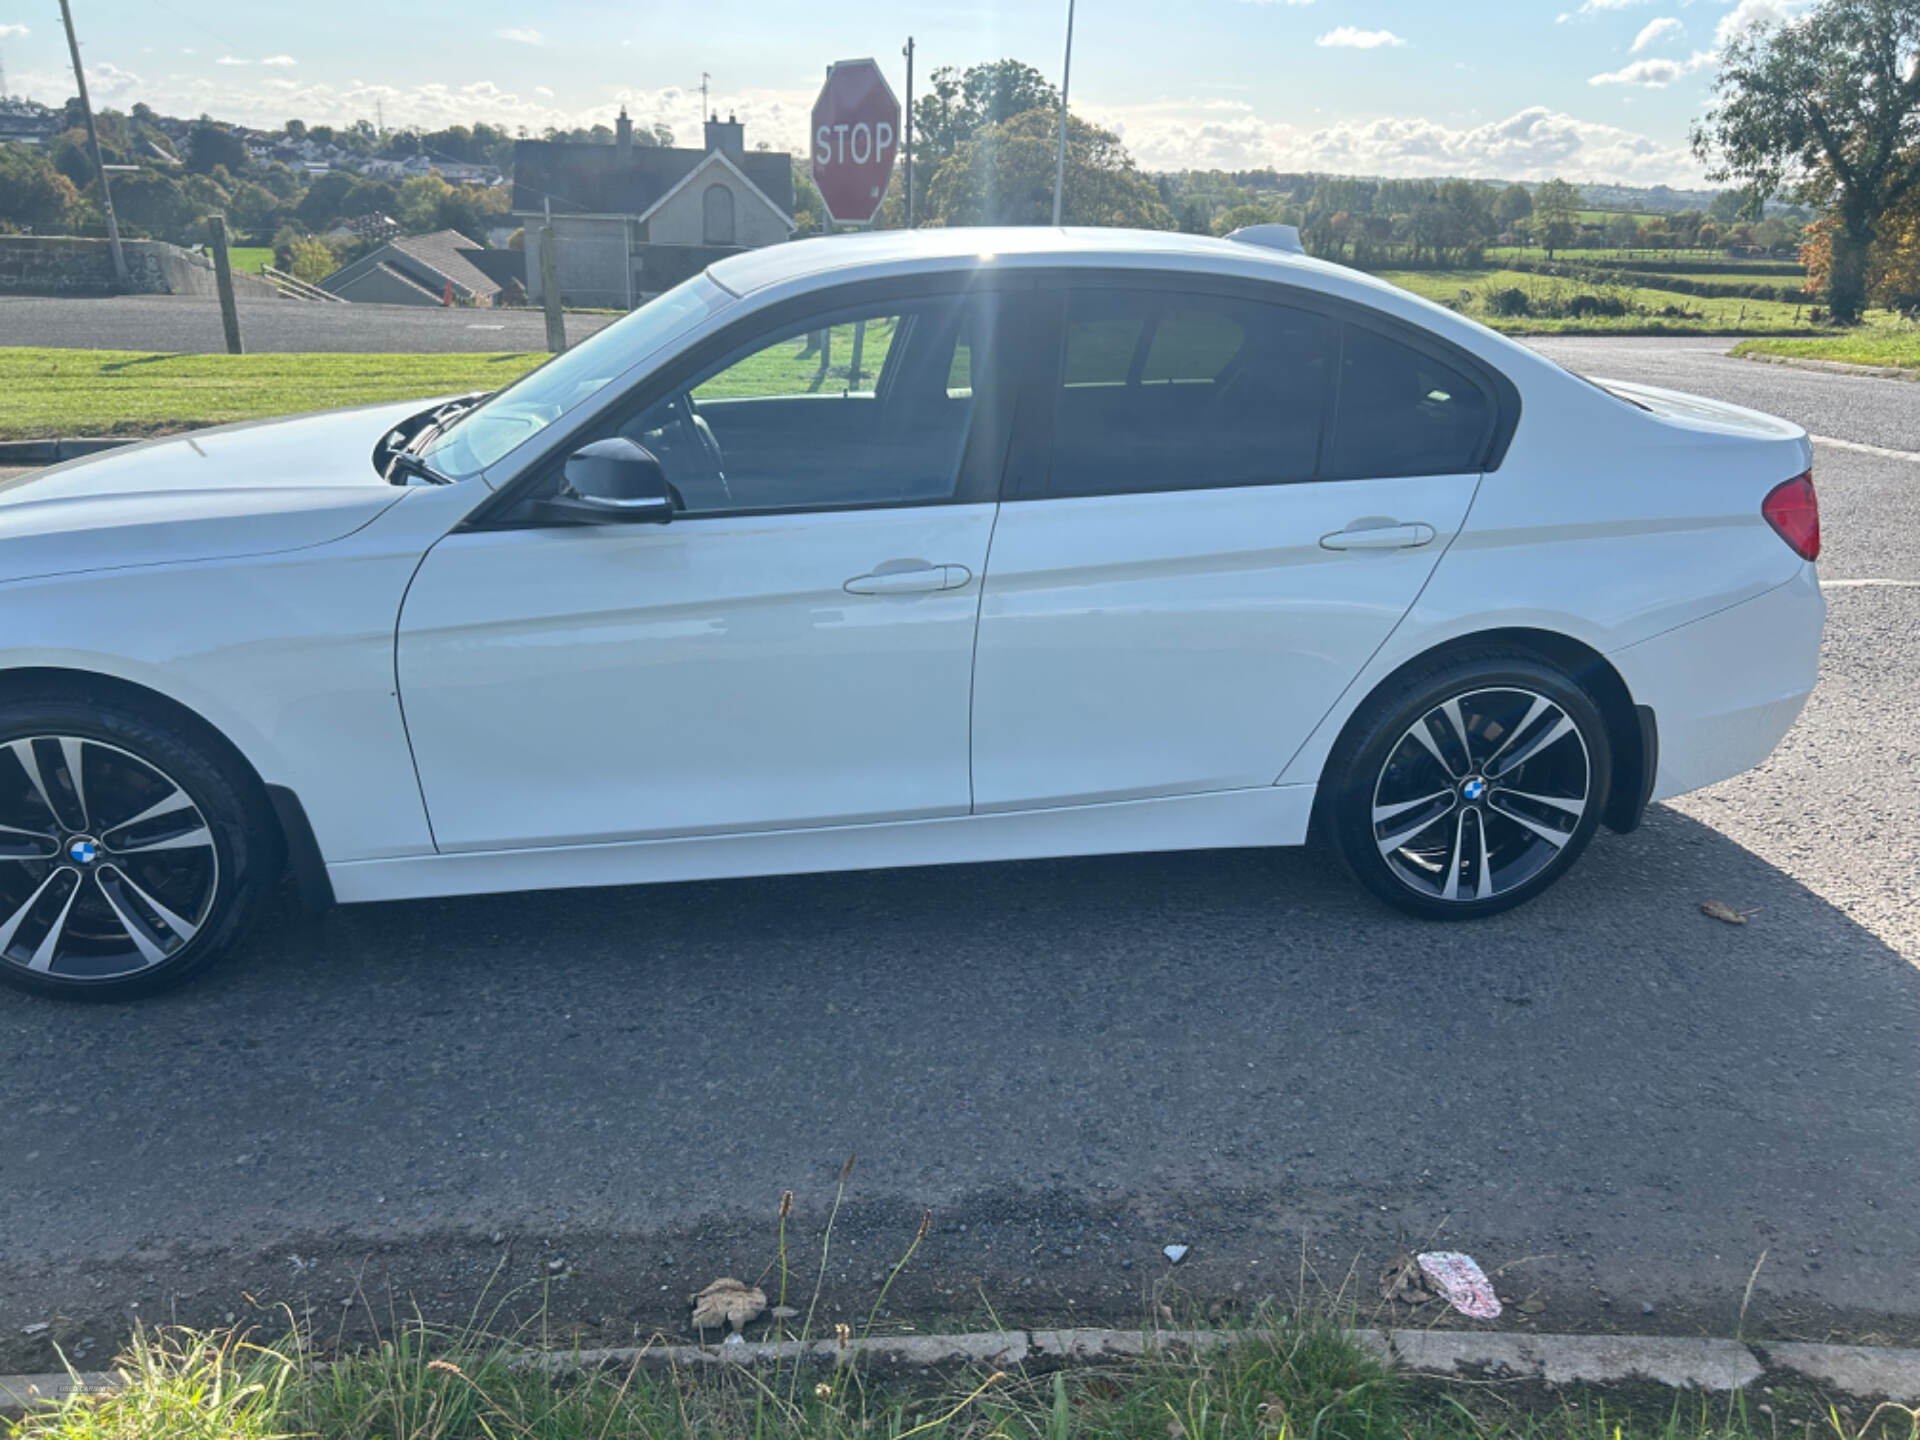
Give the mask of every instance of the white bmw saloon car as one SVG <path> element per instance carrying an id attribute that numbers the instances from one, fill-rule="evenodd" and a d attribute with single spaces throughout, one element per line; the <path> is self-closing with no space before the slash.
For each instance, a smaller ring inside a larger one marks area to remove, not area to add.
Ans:
<path id="1" fill-rule="evenodd" d="M 1813 687 L 1823 617 L 1809 437 L 1794 425 L 1734 407 L 1638 386 L 1590 383 L 1448 310 L 1300 252 L 1284 230 L 1222 240 L 1118 231 L 952 229 L 811 240 L 731 256 L 497 393 L 198 431 L 38 472 L 0 489 L 0 975 L 34 991 L 120 997 L 181 980 L 229 948 L 285 870 L 315 903 L 1133 851 L 1328 843 L 1381 900 L 1432 919 L 1481 917 L 1534 897 L 1568 870 L 1600 825 L 1631 831 L 1648 805 L 1762 763 Z"/>

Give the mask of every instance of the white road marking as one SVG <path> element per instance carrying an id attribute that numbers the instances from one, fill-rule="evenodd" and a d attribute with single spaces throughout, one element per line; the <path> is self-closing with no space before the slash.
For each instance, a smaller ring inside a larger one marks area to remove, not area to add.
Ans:
<path id="1" fill-rule="evenodd" d="M 491 324 L 469 323 L 466 328 L 477 330 L 504 330 L 505 324 Z"/>
<path id="2" fill-rule="evenodd" d="M 1820 582 L 1822 590 L 1852 588 L 1920 588 L 1920 580 L 1887 578 L 1860 578 L 1858 579 L 1843 579 L 1823 580 Z"/>
<path id="3" fill-rule="evenodd" d="M 1895 449 L 1823 436 L 1813 435 L 1811 439 L 1813 443 L 1884 458 L 1920 463 L 1920 452 Z"/>

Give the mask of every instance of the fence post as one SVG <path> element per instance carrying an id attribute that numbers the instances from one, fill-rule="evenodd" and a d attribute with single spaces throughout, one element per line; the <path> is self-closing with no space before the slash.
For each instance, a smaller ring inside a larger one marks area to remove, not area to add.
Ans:
<path id="1" fill-rule="evenodd" d="M 234 355 L 243 354 L 243 350 L 232 278 L 226 223 L 223 214 L 213 213 L 208 218 L 216 280 L 227 352 Z"/>
<path id="2" fill-rule="evenodd" d="M 554 242 L 554 230 L 550 224 L 541 227 L 537 233 L 539 251 L 538 262 L 546 329 L 547 347 L 552 353 L 559 354 L 567 348 Z"/>

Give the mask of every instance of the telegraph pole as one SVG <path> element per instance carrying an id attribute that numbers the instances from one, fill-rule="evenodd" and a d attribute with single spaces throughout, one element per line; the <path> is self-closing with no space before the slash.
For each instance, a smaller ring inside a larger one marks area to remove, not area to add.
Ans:
<path id="1" fill-rule="evenodd" d="M 1052 223 L 1056 228 L 1062 224 L 1062 207 L 1067 139 L 1068 99 L 1074 7 L 1074 0 L 1069 0 L 1068 7 L 1065 49 L 1061 90 L 1055 185 L 1054 189 Z"/>
<path id="2" fill-rule="evenodd" d="M 92 110 L 90 104 L 77 40 L 68 0 L 59 0 L 88 137 L 91 156 L 99 179 L 113 265 L 117 286 L 123 291 L 130 289 L 130 277 L 125 260 Z"/>
<path id="3" fill-rule="evenodd" d="M 914 40 L 910 35 L 903 51 L 906 62 L 906 97 L 904 127 L 904 176 L 906 189 L 905 212 L 905 229 L 914 229 L 913 146 L 913 72 Z"/>

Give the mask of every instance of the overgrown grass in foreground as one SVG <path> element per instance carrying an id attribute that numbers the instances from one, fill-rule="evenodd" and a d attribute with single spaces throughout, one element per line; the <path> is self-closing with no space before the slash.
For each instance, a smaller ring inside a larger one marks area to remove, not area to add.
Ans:
<path id="1" fill-rule="evenodd" d="M 1920 324 L 1889 322 L 1817 339 L 1772 339 L 1749 341 L 1735 347 L 1734 354 L 1765 353 L 1865 365 L 1898 367 L 1920 371 Z"/>
<path id="2" fill-rule="evenodd" d="M 544 353 L 395 355 L 317 354 L 189 355 L 22 347 L 0 349 L 0 439 L 119 434 L 143 434 L 372 403 L 500 387 L 548 358 Z"/>
<path id="3" fill-rule="evenodd" d="M 120 1363 L 124 1389 L 33 1413 L 18 1425 L 14 1440 L 626 1440 L 855 1440 L 1078 1440 L 1231 1440 L 1780 1440 L 1920 1440 L 1916 1413 L 1888 1405 L 1857 1419 L 1810 1396 L 1773 1395 L 1770 1402 L 1657 1393 L 1528 1395 L 1499 1385 L 1410 1381 L 1374 1363 L 1331 1321 L 1270 1321 L 1234 1347 L 1206 1354 L 1055 1373 L 999 1372 L 908 1382 L 872 1380 L 854 1367 L 780 1372 L 732 1367 L 673 1373 L 640 1366 L 551 1377 L 518 1346 L 403 1327 L 377 1348 L 318 1362 L 300 1336 L 264 1345 L 236 1335 L 164 1330 L 139 1334 Z"/>

